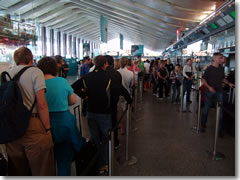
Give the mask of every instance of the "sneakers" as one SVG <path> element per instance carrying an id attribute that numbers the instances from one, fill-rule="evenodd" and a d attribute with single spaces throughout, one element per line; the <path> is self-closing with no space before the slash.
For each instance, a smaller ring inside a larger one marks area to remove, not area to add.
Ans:
<path id="1" fill-rule="evenodd" d="M 106 165 L 102 166 L 104 167 L 99 168 L 99 175 L 107 175 L 108 173 L 109 167 L 108 169 L 108 164 Z"/>

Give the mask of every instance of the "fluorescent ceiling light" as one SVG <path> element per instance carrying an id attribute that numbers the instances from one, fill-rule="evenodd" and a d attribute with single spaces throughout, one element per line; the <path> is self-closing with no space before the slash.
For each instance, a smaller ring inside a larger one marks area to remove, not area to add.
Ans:
<path id="1" fill-rule="evenodd" d="M 226 22 L 222 19 L 220 19 L 216 21 L 220 26 L 221 27 L 225 26 L 226 24 Z"/>
<path id="2" fill-rule="evenodd" d="M 207 34 L 210 32 L 207 28 L 204 28 L 203 31 Z"/>
<path id="3" fill-rule="evenodd" d="M 227 15 L 223 17 L 224 21 L 227 21 L 225 22 L 229 23 L 233 22 L 233 18 L 229 15 Z"/>

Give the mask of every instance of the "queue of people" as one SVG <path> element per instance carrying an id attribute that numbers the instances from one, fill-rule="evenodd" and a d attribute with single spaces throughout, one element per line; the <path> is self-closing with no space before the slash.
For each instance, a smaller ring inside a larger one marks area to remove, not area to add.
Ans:
<path id="1" fill-rule="evenodd" d="M 8 159 L 8 175 L 12 176 L 19 175 L 26 176 L 30 175 L 37 176 L 51 176 L 56 175 L 63 176 L 67 176 L 71 175 L 71 164 L 74 159 L 75 153 L 80 151 L 83 145 L 84 141 L 77 127 L 76 118 L 69 112 L 69 106 L 75 105 L 78 96 L 84 100 L 85 104 L 86 115 L 91 136 L 90 141 L 96 144 L 97 149 L 100 153 L 100 157 L 97 163 L 100 175 L 108 171 L 109 153 L 108 145 L 109 131 L 117 125 L 117 117 L 126 109 L 128 104 L 132 104 L 132 96 L 131 89 L 137 86 L 139 82 L 146 82 L 144 89 L 151 88 L 153 95 L 163 101 L 163 95 L 170 100 L 172 104 L 179 104 L 181 96 L 180 93 L 180 86 L 183 85 L 183 92 L 182 96 L 186 96 L 186 102 L 191 104 L 191 90 L 194 77 L 194 71 L 192 67 L 192 60 L 189 58 L 181 73 L 181 67 L 179 64 L 173 65 L 169 58 L 166 62 L 160 59 L 150 62 L 143 63 L 140 56 L 137 61 L 133 61 L 123 56 L 120 60 L 115 60 L 110 56 L 96 56 L 92 65 L 89 57 L 84 57 L 84 63 L 80 67 L 80 78 L 70 86 L 66 79 L 66 75 L 67 67 L 64 68 L 64 60 L 59 54 L 54 58 L 48 57 L 44 57 L 33 67 L 33 54 L 27 47 L 21 47 L 14 52 L 14 60 L 17 66 L 9 71 L 12 77 L 16 74 L 23 68 L 27 66 L 31 67 L 25 71 L 19 80 L 20 87 L 23 98 L 24 105 L 29 109 L 33 106 L 32 112 L 28 127 L 24 136 L 6 144 Z M 225 78 L 223 69 L 224 57 L 219 52 L 213 55 L 213 64 L 207 68 L 202 78 L 202 82 L 206 89 L 206 98 L 201 121 L 201 132 L 204 132 L 206 128 L 208 112 L 212 104 L 217 101 L 222 101 L 223 97 L 222 90 L 222 83 L 226 84 L 231 87 L 235 86 Z M 115 142 L 115 150 L 119 148 L 118 128 L 116 128 L 114 140 Z M 121 125 L 121 134 L 125 134 L 125 118 L 124 116 Z M 172 87 L 172 97 L 169 96 Z"/>

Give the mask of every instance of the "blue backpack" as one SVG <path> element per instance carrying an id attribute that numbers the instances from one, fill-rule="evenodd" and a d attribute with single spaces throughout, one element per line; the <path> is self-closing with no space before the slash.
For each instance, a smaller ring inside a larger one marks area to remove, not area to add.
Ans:
<path id="1" fill-rule="evenodd" d="M 25 132 L 28 127 L 29 121 L 31 116 L 32 110 L 36 102 L 36 98 L 32 106 L 31 110 L 28 110 L 23 103 L 23 101 L 20 89 L 17 82 L 21 76 L 30 66 L 29 67 L 25 67 L 18 72 L 14 77 L 12 80 L 10 76 L 7 72 L 2 72 L 1 76 L 0 97 L 0 144 L 5 144 L 24 136 Z M 10 81 L 5 80 L 7 75 L 10 79 Z"/>

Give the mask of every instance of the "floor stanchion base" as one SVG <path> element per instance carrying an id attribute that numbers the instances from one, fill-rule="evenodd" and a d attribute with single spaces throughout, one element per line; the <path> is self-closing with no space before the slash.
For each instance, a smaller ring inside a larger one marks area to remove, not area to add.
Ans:
<path id="1" fill-rule="evenodd" d="M 132 128 L 131 131 L 134 132 L 138 130 L 138 128 Z"/>
<path id="2" fill-rule="evenodd" d="M 133 157 L 129 158 L 129 160 L 124 163 L 124 166 L 128 166 L 135 165 L 137 162 L 138 161 L 136 157 L 132 156 Z"/>
<path id="3" fill-rule="evenodd" d="M 197 126 L 196 125 L 191 128 L 198 133 L 199 133 L 199 130 Z"/>
<path id="4" fill-rule="evenodd" d="M 216 152 L 215 156 L 212 151 L 207 151 L 207 153 L 209 156 L 209 158 L 213 159 L 211 160 L 216 160 L 217 161 L 225 159 L 225 155 L 220 152 Z"/>

